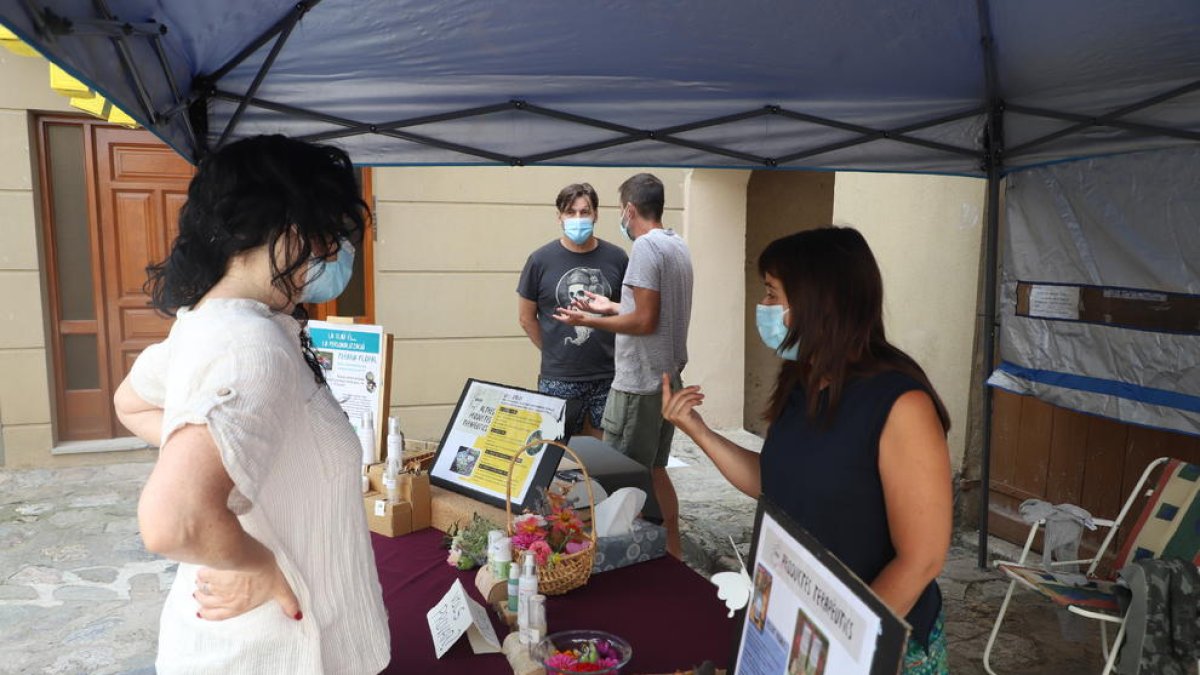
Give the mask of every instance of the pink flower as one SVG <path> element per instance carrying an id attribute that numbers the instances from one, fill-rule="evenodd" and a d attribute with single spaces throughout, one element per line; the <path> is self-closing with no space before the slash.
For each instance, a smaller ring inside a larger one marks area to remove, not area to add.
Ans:
<path id="1" fill-rule="evenodd" d="M 538 565 L 545 565 L 548 561 L 553 552 L 548 543 L 543 540 L 539 540 L 529 546 L 528 551 L 532 552 L 535 556 L 536 561 Z"/>
<path id="2" fill-rule="evenodd" d="M 571 541 L 566 544 L 565 551 L 568 555 L 589 549 L 592 542 L 586 540 L 584 541 Z"/>
<path id="3" fill-rule="evenodd" d="M 574 667 L 578 662 L 576 657 L 569 653 L 557 653 L 545 659 L 544 664 L 548 667 L 568 671 Z"/>
<path id="4" fill-rule="evenodd" d="M 541 541 L 546 537 L 545 533 L 540 531 L 533 533 L 519 533 L 514 535 L 511 540 L 512 546 L 519 550 L 527 550 L 536 542 Z"/>
<path id="5" fill-rule="evenodd" d="M 447 562 L 449 565 L 457 567 L 461 556 L 461 551 L 457 549 L 452 549 L 448 556 Z"/>
<path id="6" fill-rule="evenodd" d="M 546 525 L 546 521 L 542 516 L 535 514 L 525 514 L 514 519 L 514 529 L 517 534 L 535 534 L 540 532 L 544 536 L 544 529 Z"/>

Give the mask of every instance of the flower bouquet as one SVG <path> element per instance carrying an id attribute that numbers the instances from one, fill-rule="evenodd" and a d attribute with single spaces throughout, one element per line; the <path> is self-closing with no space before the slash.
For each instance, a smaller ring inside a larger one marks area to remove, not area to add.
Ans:
<path id="1" fill-rule="evenodd" d="M 507 503 L 508 530 L 513 551 L 513 564 L 522 565 L 526 553 L 532 553 L 537 561 L 538 591 L 546 595 L 560 595 L 586 584 L 591 574 L 595 556 L 596 543 L 594 529 L 585 533 L 583 523 L 563 492 L 543 491 L 537 512 L 527 512 L 514 518 L 511 509 L 511 483 Z M 572 455 L 583 471 L 589 498 L 589 508 L 594 507 L 595 503 L 586 469 L 578 456 L 566 446 L 556 441 L 544 443 L 557 446 Z M 531 448 L 527 446 L 511 460 L 515 463 L 517 456 Z"/>
<path id="2" fill-rule="evenodd" d="M 535 648 L 535 656 L 542 662 L 548 673 L 560 674 L 589 673 L 616 673 L 629 662 L 632 656 L 632 649 L 626 641 L 614 635 L 600 631 L 579 630 L 556 633 L 546 637 Z"/>
<path id="3" fill-rule="evenodd" d="M 559 564 L 564 555 L 573 555 L 591 547 L 592 541 L 583 531 L 583 523 L 574 509 L 568 504 L 565 495 L 554 492 L 544 492 L 542 502 L 545 514 L 528 512 L 514 519 L 512 541 L 514 552 L 514 561 L 523 561 L 526 552 L 533 553 L 538 567 L 546 568 Z"/>
<path id="4" fill-rule="evenodd" d="M 465 527 L 460 527 L 456 522 L 444 538 L 443 547 L 449 549 L 447 563 L 461 570 L 470 570 L 487 563 L 488 531 L 500 529 L 498 525 L 476 513 Z"/>

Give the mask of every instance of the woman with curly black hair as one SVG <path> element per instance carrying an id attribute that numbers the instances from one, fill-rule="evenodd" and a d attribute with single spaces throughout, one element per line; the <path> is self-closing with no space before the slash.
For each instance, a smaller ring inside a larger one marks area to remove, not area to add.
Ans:
<path id="1" fill-rule="evenodd" d="M 178 237 L 167 260 L 148 269 L 154 307 L 177 318 L 167 339 L 144 350 L 114 397 L 118 416 L 127 429 L 162 450 L 138 502 L 139 527 L 147 549 L 181 562 L 162 613 L 156 666 L 159 673 L 377 673 L 389 663 L 388 626 L 361 502 L 359 445 L 353 429 L 332 395 L 303 328 L 303 303 L 328 301 L 340 294 L 351 276 L 355 241 L 361 241 L 367 215 L 348 156 L 343 151 L 275 136 L 259 136 L 227 145 L 202 161 L 180 215 Z"/>

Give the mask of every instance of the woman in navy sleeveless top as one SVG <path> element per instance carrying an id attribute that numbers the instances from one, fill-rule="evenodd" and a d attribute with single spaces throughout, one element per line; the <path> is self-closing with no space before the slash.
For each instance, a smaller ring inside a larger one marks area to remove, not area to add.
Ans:
<path id="1" fill-rule="evenodd" d="M 913 629 L 903 672 L 910 675 L 948 672 L 940 592 L 936 583 L 949 547 L 952 516 L 951 472 L 946 437 L 950 418 L 918 363 L 886 341 L 882 316 L 882 280 L 875 260 L 864 238 L 853 228 L 825 227 L 794 234 L 772 242 L 758 259 L 767 294 L 757 309 L 758 329 L 764 341 L 784 359 L 766 417 L 771 423 L 761 454 L 743 448 L 710 430 L 695 409 L 704 399 L 698 387 L 687 387 L 673 394 L 664 383 L 664 416 L 700 446 L 729 481 L 751 497 L 766 496 L 815 537 L 870 586 L 895 613 L 905 617 Z"/>

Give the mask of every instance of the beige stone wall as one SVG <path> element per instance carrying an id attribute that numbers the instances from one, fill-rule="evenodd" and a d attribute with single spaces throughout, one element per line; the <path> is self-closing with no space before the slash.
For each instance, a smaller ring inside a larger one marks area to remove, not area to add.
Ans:
<path id="1" fill-rule="evenodd" d="M 54 401 L 51 370 L 52 356 L 47 338 L 48 322 L 40 222 L 36 154 L 32 121 L 37 112 L 76 112 L 67 105 L 68 100 L 49 89 L 48 63 L 42 58 L 19 57 L 0 48 L 0 155 L 4 160 L 0 165 L 0 374 L 0 464 L 6 468 L 85 465 L 152 458 L 152 451 L 52 455 L 55 440 L 53 430 Z"/>
<path id="2" fill-rule="evenodd" d="M 745 384 L 743 425 L 745 429 L 764 436 L 768 425 L 762 418 L 775 383 L 780 363 L 779 357 L 763 344 L 757 333 L 754 307 L 764 298 L 763 284 L 757 268 L 757 258 L 771 241 L 798 231 L 831 224 L 833 216 L 833 193 L 836 173 L 830 172 L 777 171 L 755 171 L 749 181 L 747 192 L 745 276 L 745 326 L 746 344 L 743 361 Z"/>
<path id="3" fill-rule="evenodd" d="M 744 389 L 743 358 L 746 335 L 742 318 L 746 313 L 744 265 L 746 242 L 746 185 L 751 172 L 739 170 L 698 170 L 690 171 L 685 186 L 684 234 L 691 253 L 694 273 L 693 304 L 688 343 L 689 362 L 684 372 L 684 384 L 701 386 L 706 395 L 701 411 L 707 423 L 714 428 L 735 429 L 742 427 Z"/>
<path id="4" fill-rule="evenodd" d="M 527 168 L 479 167 L 400 168 L 377 168 L 374 173 L 378 243 L 376 250 L 376 319 L 396 336 L 391 405 L 409 438 L 439 441 L 466 379 L 472 377 L 535 389 L 540 356 L 518 325 L 516 283 L 529 252 L 558 236 L 554 198 L 566 183 L 588 181 L 598 190 L 601 206 L 596 230 L 600 237 L 629 249 L 618 228 L 615 208 L 619 183 L 638 170 L 625 169 L 535 167 Z M 684 184 L 688 174 L 682 170 L 652 170 L 665 182 L 667 207 L 663 222 L 677 229 L 683 226 Z"/>
<path id="5" fill-rule="evenodd" d="M 949 410 L 953 422 L 949 440 L 953 465 L 957 472 L 964 457 L 977 309 L 977 292 L 985 192 L 984 181 L 968 178 L 851 173 L 839 173 L 834 191 L 833 222 L 858 227 L 869 242 L 881 268 L 885 290 L 885 318 L 889 339 L 916 359 L 926 371 Z"/>
<path id="6" fill-rule="evenodd" d="M 52 391 L 48 365 L 50 358 L 46 337 L 43 295 L 43 281 L 35 189 L 36 175 L 29 109 L 64 110 L 66 101 L 48 88 L 48 65 L 43 59 L 19 57 L 0 49 L 0 158 L 0 244 L 0 374 L 0 459 L 6 467 L 48 463 L 52 444 L 51 405 Z"/>

